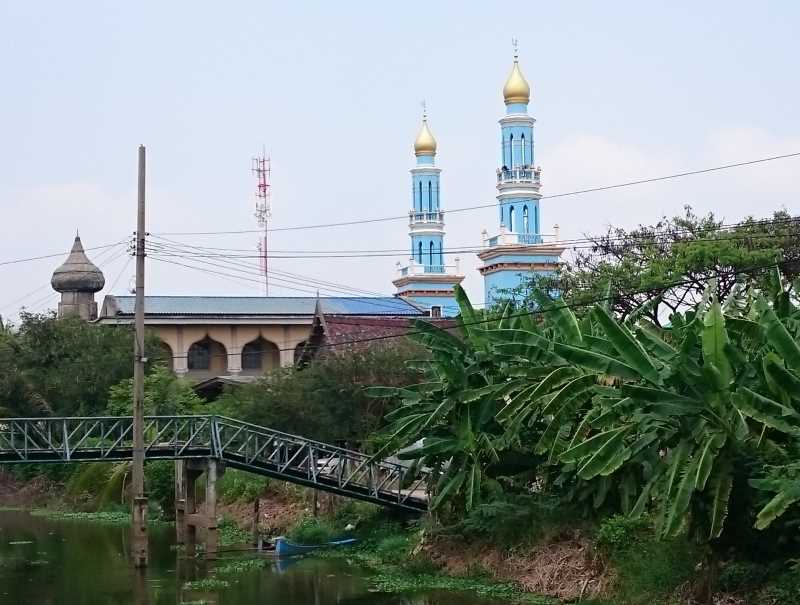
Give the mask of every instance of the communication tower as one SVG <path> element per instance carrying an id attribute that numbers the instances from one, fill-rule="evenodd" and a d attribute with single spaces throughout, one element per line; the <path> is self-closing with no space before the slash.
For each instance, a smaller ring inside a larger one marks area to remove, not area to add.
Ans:
<path id="1" fill-rule="evenodd" d="M 268 227 L 271 216 L 271 209 L 270 158 L 262 151 L 261 156 L 252 158 L 252 172 L 256 175 L 257 181 L 255 215 L 258 225 L 262 232 L 260 240 L 257 245 L 261 267 L 264 277 L 265 295 L 269 296 L 268 243 Z"/>

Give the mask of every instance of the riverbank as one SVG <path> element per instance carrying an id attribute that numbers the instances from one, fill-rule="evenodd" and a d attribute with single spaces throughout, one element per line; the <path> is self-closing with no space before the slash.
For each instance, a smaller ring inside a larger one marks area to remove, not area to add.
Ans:
<path id="1" fill-rule="evenodd" d="M 343 559 L 370 570 L 367 580 L 374 590 L 400 592 L 427 590 L 461 590 L 486 597 L 534 604 L 583 602 L 595 605 L 694 605 L 695 588 L 703 575 L 702 553 L 686 539 L 661 542 L 655 539 L 650 524 L 614 517 L 596 526 L 576 522 L 561 510 L 557 520 L 506 524 L 501 517 L 493 517 L 490 523 L 444 527 L 427 519 L 413 520 L 396 516 L 374 506 L 324 495 L 314 496 L 312 491 L 280 483 L 259 481 L 231 471 L 220 496 L 220 542 L 222 546 L 251 545 L 256 509 L 260 534 L 265 538 L 283 534 L 300 543 L 319 543 L 335 537 L 350 536 L 359 538 L 359 546 L 319 553 L 319 557 Z M 110 510 L 86 510 L 96 499 L 90 494 L 75 495 L 62 484 L 39 476 L 24 481 L 0 472 L 0 506 L 38 510 L 33 514 L 55 519 L 123 524 L 130 518 L 124 505 L 117 503 Z M 800 582 L 798 570 L 769 568 L 755 562 L 723 561 L 716 579 L 715 605 L 777 605 L 794 601 Z"/>

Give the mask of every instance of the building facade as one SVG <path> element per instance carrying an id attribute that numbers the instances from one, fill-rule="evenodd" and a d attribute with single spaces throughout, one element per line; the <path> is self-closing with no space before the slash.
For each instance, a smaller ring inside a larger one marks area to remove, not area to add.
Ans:
<path id="1" fill-rule="evenodd" d="M 484 231 L 481 252 L 477 255 L 483 263 L 479 270 L 484 278 L 484 302 L 488 308 L 533 275 L 551 273 L 558 268 L 564 248 L 558 244 L 558 234 L 546 236 L 542 234 L 540 204 L 541 168 L 535 165 L 534 125 L 536 120 L 528 112 L 531 94 L 530 86 L 523 75 L 515 52 L 512 70 L 502 90 L 507 113 L 500 119 L 500 146 L 499 167 L 496 171 L 498 199 L 497 213 L 499 224 L 497 232 L 491 235 Z"/>
<path id="2" fill-rule="evenodd" d="M 446 263 L 446 251 L 444 247 L 444 214 L 441 203 L 440 169 L 435 163 L 437 144 L 427 122 L 427 114 L 423 112 L 423 123 L 414 144 L 416 164 L 411 170 L 411 209 L 409 213 L 409 231 L 411 247 L 408 265 L 402 266 L 398 262 L 398 275 L 393 283 L 397 289 L 397 296 L 408 299 L 428 310 L 432 316 L 452 316 L 459 312 L 454 296 L 454 287 L 465 278 L 460 272 L 459 259 L 455 257 L 453 265 Z"/>
<path id="3" fill-rule="evenodd" d="M 317 315 L 323 313 L 331 317 L 348 317 L 357 321 L 362 318 L 388 317 L 411 318 L 425 316 L 425 311 L 405 300 L 391 297 L 338 297 L 324 298 L 302 297 L 174 296 L 146 296 L 145 301 L 145 326 L 159 337 L 172 370 L 178 375 L 198 381 L 220 376 L 259 376 L 278 367 L 293 365 L 302 353 Z M 106 295 L 97 323 L 110 325 L 128 325 L 133 323 L 135 297 Z"/>

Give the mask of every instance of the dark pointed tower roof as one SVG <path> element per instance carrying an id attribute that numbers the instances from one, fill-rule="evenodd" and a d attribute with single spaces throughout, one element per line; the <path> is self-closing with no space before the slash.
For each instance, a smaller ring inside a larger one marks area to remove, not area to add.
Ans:
<path id="1" fill-rule="evenodd" d="M 54 271 L 51 281 L 52 288 L 59 292 L 96 292 L 102 289 L 105 284 L 104 276 L 100 269 L 89 260 L 84 251 L 79 235 L 76 235 L 70 254 L 64 263 Z"/>

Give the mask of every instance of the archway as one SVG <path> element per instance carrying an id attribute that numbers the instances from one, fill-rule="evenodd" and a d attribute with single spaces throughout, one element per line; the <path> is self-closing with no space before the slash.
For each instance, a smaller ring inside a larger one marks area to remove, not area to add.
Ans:
<path id="1" fill-rule="evenodd" d="M 161 359 L 167 368 L 172 372 L 174 372 L 174 354 L 172 349 L 170 345 L 163 340 L 159 340 L 159 350 L 158 354 L 160 355 Z"/>
<path id="2" fill-rule="evenodd" d="M 187 358 L 187 366 L 190 375 L 201 377 L 225 375 L 228 367 L 227 352 L 224 346 L 219 342 L 211 338 L 207 335 L 202 339 L 192 344 L 189 348 Z"/>
<path id="3" fill-rule="evenodd" d="M 280 365 L 280 353 L 278 348 L 274 343 L 270 342 L 259 336 L 258 338 L 244 345 L 241 355 L 242 375 L 259 375 L 274 369 L 277 369 Z"/>

